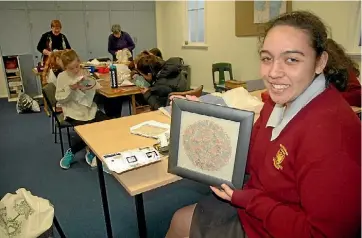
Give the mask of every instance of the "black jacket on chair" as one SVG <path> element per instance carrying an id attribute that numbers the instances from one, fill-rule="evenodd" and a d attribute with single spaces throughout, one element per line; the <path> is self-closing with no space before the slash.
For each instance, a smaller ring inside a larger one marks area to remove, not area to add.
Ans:
<path id="1" fill-rule="evenodd" d="M 160 71 L 153 77 L 154 79 L 151 84 L 148 91 L 143 95 L 145 99 L 151 107 L 152 110 L 156 110 L 160 107 L 166 106 L 169 94 L 172 92 L 181 92 L 186 91 L 187 84 L 185 75 L 182 73 L 182 69 L 183 61 L 180 57 L 174 57 L 167 60 L 164 64 Z"/>

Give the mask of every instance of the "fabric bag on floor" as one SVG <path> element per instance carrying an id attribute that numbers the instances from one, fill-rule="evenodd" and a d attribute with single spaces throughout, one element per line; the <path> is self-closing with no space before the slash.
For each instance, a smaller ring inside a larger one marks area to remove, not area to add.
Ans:
<path id="1" fill-rule="evenodd" d="M 38 102 L 33 99 L 28 95 L 24 93 L 21 93 L 18 98 L 16 106 L 16 109 L 19 114 L 22 113 L 36 112 L 40 112 L 40 108 Z"/>
<path id="2" fill-rule="evenodd" d="M 23 188 L 19 188 L 14 195 L 9 193 L 0 200 L 0 238 L 37 238 L 52 227 L 54 215 L 54 208 L 48 200 L 32 195 L 31 192 Z"/>

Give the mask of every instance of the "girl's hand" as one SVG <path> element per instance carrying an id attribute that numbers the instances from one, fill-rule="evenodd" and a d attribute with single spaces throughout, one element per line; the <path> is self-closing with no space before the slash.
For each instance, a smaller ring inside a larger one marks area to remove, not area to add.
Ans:
<path id="1" fill-rule="evenodd" d="M 82 82 L 83 81 L 85 80 L 85 77 L 82 77 L 78 82 L 73 84 L 69 86 L 72 90 L 78 90 L 76 89 L 85 90 L 86 86 L 83 85 Z"/>
<path id="2" fill-rule="evenodd" d="M 225 200 L 230 201 L 231 201 L 233 193 L 233 191 L 228 185 L 224 184 L 222 184 L 221 187 L 222 189 L 217 188 L 212 186 L 210 186 L 211 190 L 219 197 Z"/>
<path id="3" fill-rule="evenodd" d="M 171 103 L 174 98 L 186 99 L 192 101 L 200 101 L 200 99 L 198 97 L 190 95 L 183 96 L 179 95 L 172 95 L 170 98 Z"/>
<path id="4" fill-rule="evenodd" d="M 77 83 L 73 84 L 68 86 L 73 90 L 75 90 L 80 89 L 80 85 Z"/>
<path id="5" fill-rule="evenodd" d="M 198 97 L 190 95 L 183 96 L 179 95 L 173 95 L 169 97 L 170 101 L 170 105 L 172 108 L 172 102 L 174 98 L 187 99 L 185 100 L 196 101 L 200 101 L 200 99 Z"/>
<path id="6" fill-rule="evenodd" d="M 142 94 L 145 94 L 148 90 L 149 92 L 149 88 L 142 88 L 141 91 Z"/>

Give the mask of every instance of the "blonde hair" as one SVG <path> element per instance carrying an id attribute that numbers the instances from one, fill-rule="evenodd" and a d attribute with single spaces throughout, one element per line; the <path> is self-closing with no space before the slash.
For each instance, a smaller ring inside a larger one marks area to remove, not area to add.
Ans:
<path id="1" fill-rule="evenodd" d="M 63 64 L 64 68 L 65 68 L 71 63 L 75 60 L 81 61 L 80 60 L 80 59 L 76 52 L 74 50 L 70 49 L 71 50 L 65 50 L 61 53 L 60 58 Z"/>
<path id="2" fill-rule="evenodd" d="M 52 20 L 51 23 L 51 27 L 57 27 L 62 28 L 61 22 L 58 20 Z"/>

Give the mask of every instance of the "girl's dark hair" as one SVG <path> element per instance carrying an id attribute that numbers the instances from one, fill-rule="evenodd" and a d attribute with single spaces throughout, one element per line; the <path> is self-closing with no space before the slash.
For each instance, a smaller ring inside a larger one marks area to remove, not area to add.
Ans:
<path id="1" fill-rule="evenodd" d="M 341 70 L 335 70 L 341 68 L 340 66 L 341 62 L 336 58 L 336 54 L 330 51 L 328 47 L 328 31 L 326 26 L 320 18 L 312 13 L 307 11 L 295 11 L 283 14 L 265 24 L 265 28 L 263 33 L 259 38 L 260 44 L 264 43 L 264 40 L 269 31 L 273 28 L 277 26 L 289 26 L 300 29 L 309 35 L 310 39 L 310 43 L 311 47 L 315 50 L 317 58 L 319 58 L 325 50 L 329 54 L 328 65 L 325 67 L 333 70 L 324 69 L 324 73 L 326 78 L 326 86 L 333 84 L 339 91 L 343 91 L 346 89 L 348 78 L 348 73 L 345 69 Z"/>
<path id="2" fill-rule="evenodd" d="M 163 59 L 162 53 L 161 53 L 160 49 L 156 48 L 152 48 L 149 52 L 154 55 L 162 59 Z"/>
<path id="3" fill-rule="evenodd" d="M 145 54 L 142 56 L 136 61 L 137 69 L 141 73 L 146 75 L 150 73 L 152 75 L 153 79 L 161 69 L 164 64 L 164 61 L 160 58 L 154 55 L 150 54 Z"/>
<path id="4" fill-rule="evenodd" d="M 325 70 L 326 71 L 352 70 L 356 75 L 358 77 L 360 74 L 359 67 L 357 63 L 355 62 L 347 55 L 343 46 L 339 44 L 335 41 L 333 39 L 329 38 L 328 40 L 327 38 L 327 51 L 329 55 L 329 59 L 326 67 Z"/>

